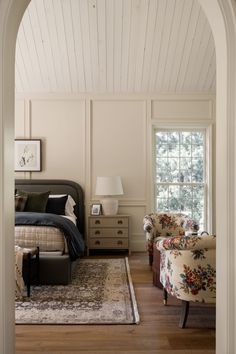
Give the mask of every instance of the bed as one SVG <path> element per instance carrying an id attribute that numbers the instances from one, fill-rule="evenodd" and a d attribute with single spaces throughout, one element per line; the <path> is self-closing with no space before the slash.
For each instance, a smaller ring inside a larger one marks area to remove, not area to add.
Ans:
<path id="1" fill-rule="evenodd" d="M 32 213 L 21 210 L 16 212 L 15 229 L 15 244 L 21 247 L 34 247 L 39 246 L 40 252 L 40 284 L 68 284 L 71 280 L 72 271 L 75 264 L 79 257 L 83 255 L 85 245 L 84 242 L 84 194 L 80 184 L 67 180 L 37 180 L 15 179 L 15 190 L 17 195 L 19 190 L 27 194 L 34 192 L 44 194 L 50 193 L 48 197 L 51 206 L 53 202 L 61 200 L 68 195 L 73 202 L 73 208 L 74 218 L 69 214 L 61 217 L 58 212 L 55 216 L 50 208 L 47 213 L 36 212 Z M 66 197 L 67 205 L 69 198 Z"/>

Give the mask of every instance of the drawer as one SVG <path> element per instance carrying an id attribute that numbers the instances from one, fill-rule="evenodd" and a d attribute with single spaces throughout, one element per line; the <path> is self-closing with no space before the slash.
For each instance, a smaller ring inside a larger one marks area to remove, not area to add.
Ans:
<path id="1" fill-rule="evenodd" d="M 116 239 L 108 238 L 91 238 L 89 241 L 89 248 L 94 249 L 128 249 L 128 239 L 126 238 L 114 238 Z"/>
<path id="2" fill-rule="evenodd" d="M 115 229 L 111 229 L 107 228 L 108 229 L 100 228 L 94 228 L 89 230 L 89 236 L 92 237 L 97 237 L 95 238 L 104 237 L 126 237 L 124 238 L 128 237 L 128 229 L 126 228 Z"/>
<path id="3" fill-rule="evenodd" d="M 90 218 L 89 221 L 90 219 L 89 225 L 90 223 L 90 227 L 128 227 L 128 218 L 126 217 L 111 217 L 107 218 L 105 217 L 103 218 L 100 217 L 96 218 Z"/>

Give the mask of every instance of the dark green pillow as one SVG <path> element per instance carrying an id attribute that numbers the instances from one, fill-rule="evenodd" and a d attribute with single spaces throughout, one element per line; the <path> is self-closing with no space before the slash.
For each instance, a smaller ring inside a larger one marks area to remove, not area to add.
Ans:
<path id="1" fill-rule="evenodd" d="M 41 193 L 42 192 L 29 192 L 21 190 L 17 190 L 17 194 L 20 195 L 29 197 L 27 199 L 27 201 L 24 210 L 24 211 L 29 212 L 39 212 L 43 213 L 46 211 L 46 207 L 50 191 Z"/>

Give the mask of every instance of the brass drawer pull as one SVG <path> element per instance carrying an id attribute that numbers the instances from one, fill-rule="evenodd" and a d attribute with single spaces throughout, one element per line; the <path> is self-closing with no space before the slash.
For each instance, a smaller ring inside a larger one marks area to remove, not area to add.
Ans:
<path id="1" fill-rule="evenodd" d="M 118 224 L 123 224 L 123 221 L 122 220 L 118 220 Z"/>
<path id="2" fill-rule="evenodd" d="M 120 239 L 118 242 L 117 240 L 117 245 L 122 245 L 123 243 Z"/>
<path id="3" fill-rule="evenodd" d="M 95 220 L 95 224 L 100 224 L 100 220 Z"/>
<path id="4" fill-rule="evenodd" d="M 95 243 L 95 245 L 100 245 L 100 241 L 98 240 L 96 240 Z"/>
<path id="5" fill-rule="evenodd" d="M 95 235 L 100 235 L 100 231 L 98 230 L 96 230 L 95 233 Z"/>
<path id="6" fill-rule="evenodd" d="M 117 233 L 117 234 L 122 235 L 123 233 L 122 229 L 121 231 L 120 229 Z"/>

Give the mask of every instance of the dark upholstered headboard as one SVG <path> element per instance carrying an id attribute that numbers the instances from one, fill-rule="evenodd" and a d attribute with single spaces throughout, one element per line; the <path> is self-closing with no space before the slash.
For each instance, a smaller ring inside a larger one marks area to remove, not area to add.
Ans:
<path id="1" fill-rule="evenodd" d="M 53 194 L 67 194 L 71 195 L 74 200 L 75 200 L 76 204 L 74 208 L 75 215 L 77 216 L 77 227 L 84 238 L 84 229 L 85 225 L 84 214 L 84 194 L 81 186 L 77 183 L 72 181 L 66 180 L 55 180 L 31 179 L 33 180 L 25 179 L 15 179 L 15 188 L 33 192 L 42 192 L 49 191 Z"/>

